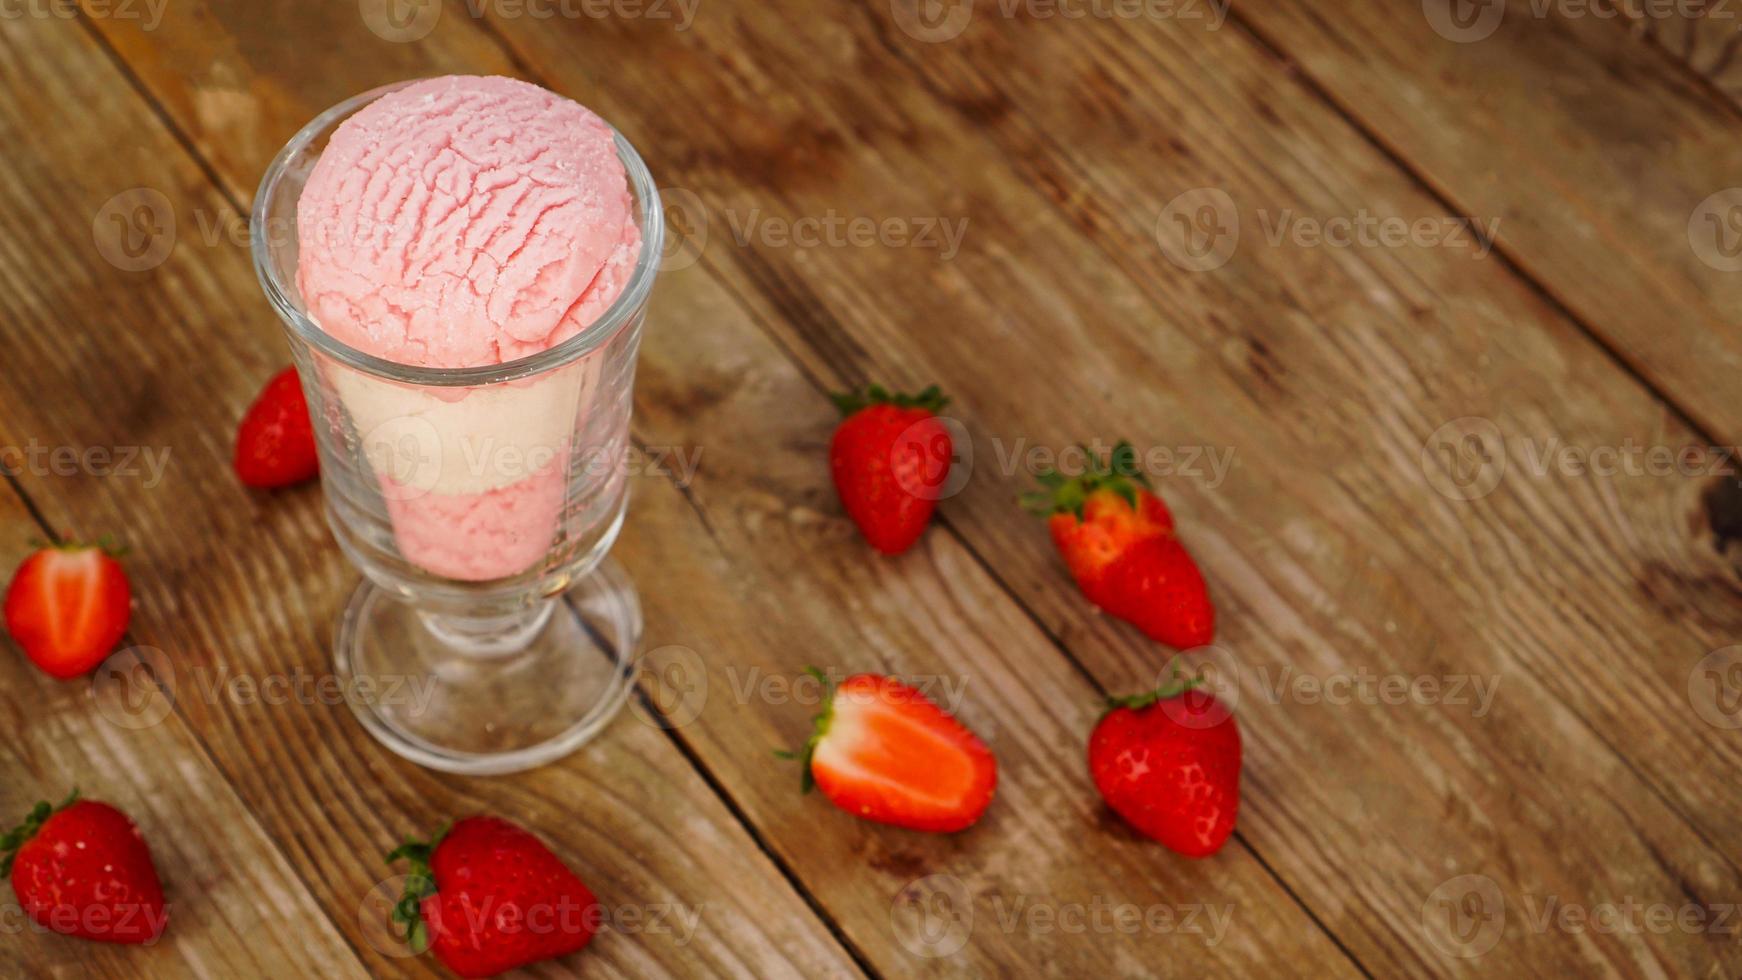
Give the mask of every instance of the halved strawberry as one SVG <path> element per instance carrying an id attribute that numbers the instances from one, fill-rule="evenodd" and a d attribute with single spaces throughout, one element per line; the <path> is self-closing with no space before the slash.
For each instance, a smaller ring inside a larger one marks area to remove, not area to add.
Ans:
<path id="1" fill-rule="evenodd" d="M 35 665 L 56 678 L 69 679 L 88 673 L 107 657 L 127 630 L 131 612 L 131 593 L 128 578 L 117 557 L 103 546 L 71 543 L 43 548 L 29 555 L 16 571 L 5 595 L 4 616 L 8 631 Z"/>
<path id="2" fill-rule="evenodd" d="M 915 689 L 892 678 L 870 674 L 850 676 L 833 690 L 803 754 L 803 787 L 808 792 L 813 786 L 838 807 L 861 818 L 921 831 L 950 832 L 966 829 L 977 821 L 991 801 L 996 785 L 996 761 L 990 750 L 970 730 Z M 810 672 L 826 684 L 826 678 L 814 668 Z"/>

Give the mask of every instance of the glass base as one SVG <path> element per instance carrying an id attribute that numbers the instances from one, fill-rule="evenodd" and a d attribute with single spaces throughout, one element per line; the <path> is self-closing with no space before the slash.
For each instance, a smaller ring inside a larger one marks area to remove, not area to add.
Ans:
<path id="1" fill-rule="evenodd" d="M 641 609 L 633 585 L 617 563 L 608 558 L 575 585 L 510 623 L 498 617 L 470 622 L 431 616 L 364 581 L 354 593 L 340 621 L 335 642 L 335 672 L 355 714 L 376 739 L 401 756 L 432 769 L 465 774 L 499 774 L 533 768 L 573 752 L 606 725 L 624 704 L 632 686 L 635 654 L 642 629 Z"/>

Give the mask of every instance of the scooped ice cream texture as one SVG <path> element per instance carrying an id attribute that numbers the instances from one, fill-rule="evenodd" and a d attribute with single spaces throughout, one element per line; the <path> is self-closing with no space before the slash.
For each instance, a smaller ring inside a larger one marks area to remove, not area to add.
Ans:
<path id="1" fill-rule="evenodd" d="M 623 291 L 642 245 L 628 183 L 608 125 L 584 107 L 536 86 L 507 78 L 452 76 L 417 82 L 373 102 L 336 128 L 302 192 L 298 205 L 299 288 L 310 315 L 326 332 L 351 347 L 400 364 L 441 368 L 484 366 L 518 359 L 558 345 L 591 325 Z M 557 533 L 571 436 L 598 388 L 598 363 L 590 356 L 524 382 L 475 388 L 408 387 L 350 370 L 330 371 L 331 382 L 377 468 L 400 552 L 434 574 L 475 581 L 517 574 L 539 561 Z"/>

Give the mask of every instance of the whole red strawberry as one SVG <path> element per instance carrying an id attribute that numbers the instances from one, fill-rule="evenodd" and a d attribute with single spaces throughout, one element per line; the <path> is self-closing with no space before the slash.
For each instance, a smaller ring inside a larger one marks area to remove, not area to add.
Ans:
<path id="1" fill-rule="evenodd" d="M 58 809 L 39 802 L 21 825 L 0 839 L 0 878 L 9 874 L 19 903 L 33 921 L 55 932 L 103 942 L 142 944 L 157 940 L 168 920 L 161 884 L 147 846 L 137 827 L 120 810 L 101 802 L 78 800 L 76 791 Z"/>
<path id="2" fill-rule="evenodd" d="M 1213 642 L 1215 615 L 1202 574 L 1175 534 L 1173 518 L 1136 466 L 1135 453 L 1129 443 L 1120 443 L 1104 461 L 1091 455 L 1083 474 L 1071 478 L 1052 471 L 1038 476 L 1045 490 L 1025 496 L 1031 508 L 1046 515 L 1054 543 L 1086 598 L 1109 614 L 1131 622 L 1153 639 L 1185 650 Z"/>
<path id="3" fill-rule="evenodd" d="M 894 394 L 875 384 L 864 390 L 831 396 L 844 417 L 831 439 L 830 462 L 833 479 L 844 508 L 876 551 L 897 555 L 912 546 L 926 527 L 945 488 L 953 455 L 951 433 L 935 415 L 949 402 L 934 385 L 916 395 Z"/>
<path id="4" fill-rule="evenodd" d="M 475 815 L 457 822 L 430 842 L 409 841 L 389 854 L 387 861 L 410 860 L 411 868 L 404 895 L 392 915 L 416 953 L 431 948 L 443 964 L 462 977 L 484 977 L 529 964 L 579 951 L 590 942 L 599 924 L 601 911 L 594 895 L 538 838 L 504 819 Z"/>
<path id="5" fill-rule="evenodd" d="M 1233 830 L 1238 808 L 1242 745 L 1238 727 L 1232 714 L 1208 691 L 1177 686 L 1127 699 L 1115 699 L 1091 734 L 1087 755 L 1091 776 L 1108 805 L 1139 832 L 1190 858 L 1211 855 L 1221 848 Z"/>
<path id="6" fill-rule="evenodd" d="M 861 818 L 921 831 L 954 832 L 975 824 L 992 800 L 997 780 L 996 760 L 986 745 L 960 722 L 914 688 L 888 677 L 861 673 L 846 679 L 831 692 L 826 708 L 814 721 L 814 733 L 803 752 L 803 788 L 808 792 L 813 786 L 838 807 Z M 812 673 L 826 683 L 826 678 L 813 668 Z"/>
<path id="7" fill-rule="evenodd" d="M 238 430 L 234 462 L 234 470 L 245 485 L 260 488 L 277 488 L 303 482 L 318 475 L 318 457 L 308 409 L 296 369 L 290 366 L 271 378 L 243 418 Z"/>
<path id="8" fill-rule="evenodd" d="M 131 592 L 128 577 L 113 551 L 104 546 L 69 543 L 39 549 L 27 557 L 14 574 L 5 596 L 4 616 L 8 632 L 37 666 L 56 678 L 69 679 L 88 673 L 107 657 L 126 632 L 131 612 Z"/>

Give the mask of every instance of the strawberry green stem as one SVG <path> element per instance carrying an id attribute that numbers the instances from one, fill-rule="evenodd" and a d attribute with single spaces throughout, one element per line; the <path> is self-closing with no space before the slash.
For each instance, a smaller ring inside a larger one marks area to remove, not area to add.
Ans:
<path id="1" fill-rule="evenodd" d="M 403 929 L 402 937 L 414 955 L 422 954 L 429 946 L 428 930 L 421 913 L 422 900 L 436 892 L 431 865 L 434 851 L 449 830 L 450 825 L 444 825 L 428 842 L 410 838 L 386 855 L 387 863 L 392 864 L 405 859 L 410 865 L 402 894 L 391 914 L 391 921 Z"/>
<path id="2" fill-rule="evenodd" d="M 105 533 L 94 541 L 87 542 L 72 538 L 47 540 L 33 537 L 26 542 L 34 549 L 50 549 L 66 552 L 75 552 L 95 548 L 118 560 L 126 556 L 130 548 L 120 543 L 112 534 Z"/>
<path id="3" fill-rule="evenodd" d="M 0 858 L 0 880 L 10 875 L 18 849 L 35 836 L 49 817 L 72 804 L 78 799 L 79 794 L 76 786 L 61 804 L 54 806 L 45 801 L 39 801 L 26 816 L 21 824 L 0 837 L 0 851 L 4 856 Z"/>
<path id="4" fill-rule="evenodd" d="M 826 675 L 821 669 L 814 666 L 807 666 L 804 671 L 818 680 L 822 687 L 823 710 L 813 718 L 813 732 L 801 751 L 796 753 L 788 750 L 776 750 L 775 755 L 780 758 L 800 761 L 802 766 L 801 783 L 802 792 L 807 794 L 815 788 L 815 780 L 811 769 L 812 759 L 817 746 L 829 730 L 833 711 L 833 688 Z"/>
<path id="5" fill-rule="evenodd" d="M 829 396 L 841 413 L 843 418 L 848 417 L 867 407 L 877 404 L 890 404 L 900 408 L 922 408 L 935 414 L 942 411 L 949 401 L 936 384 L 929 386 L 916 395 L 890 391 L 879 385 L 874 384 L 844 393 L 834 393 Z"/>
<path id="6" fill-rule="evenodd" d="M 1140 710 L 1158 702 L 1168 700 L 1181 695 L 1201 685 L 1204 679 L 1200 676 L 1184 677 L 1176 669 L 1172 680 L 1153 691 L 1124 697 L 1112 696 L 1107 699 L 1106 704 L 1109 710 L 1121 708 Z"/>
<path id="7" fill-rule="evenodd" d="M 1138 489 L 1149 487 L 1149 480 L 1138 465 L 1136 450 L 1129 441 L 1120 441 L 1103 460 L 1089 446 L 1082 446 L 1087 463 L 1082 473 L 1070 476 L 1051 468 L 1037 474 L 1036 478 L 1042 489 L 1021 495 L 1022 506 L 1038 516 L 1045 517 L 1057 513 L 1071 513 L 1082 520 L 1085 502 L 1092 494 L 1103 489 L 1113 491 L 1136 509 Z"/>

